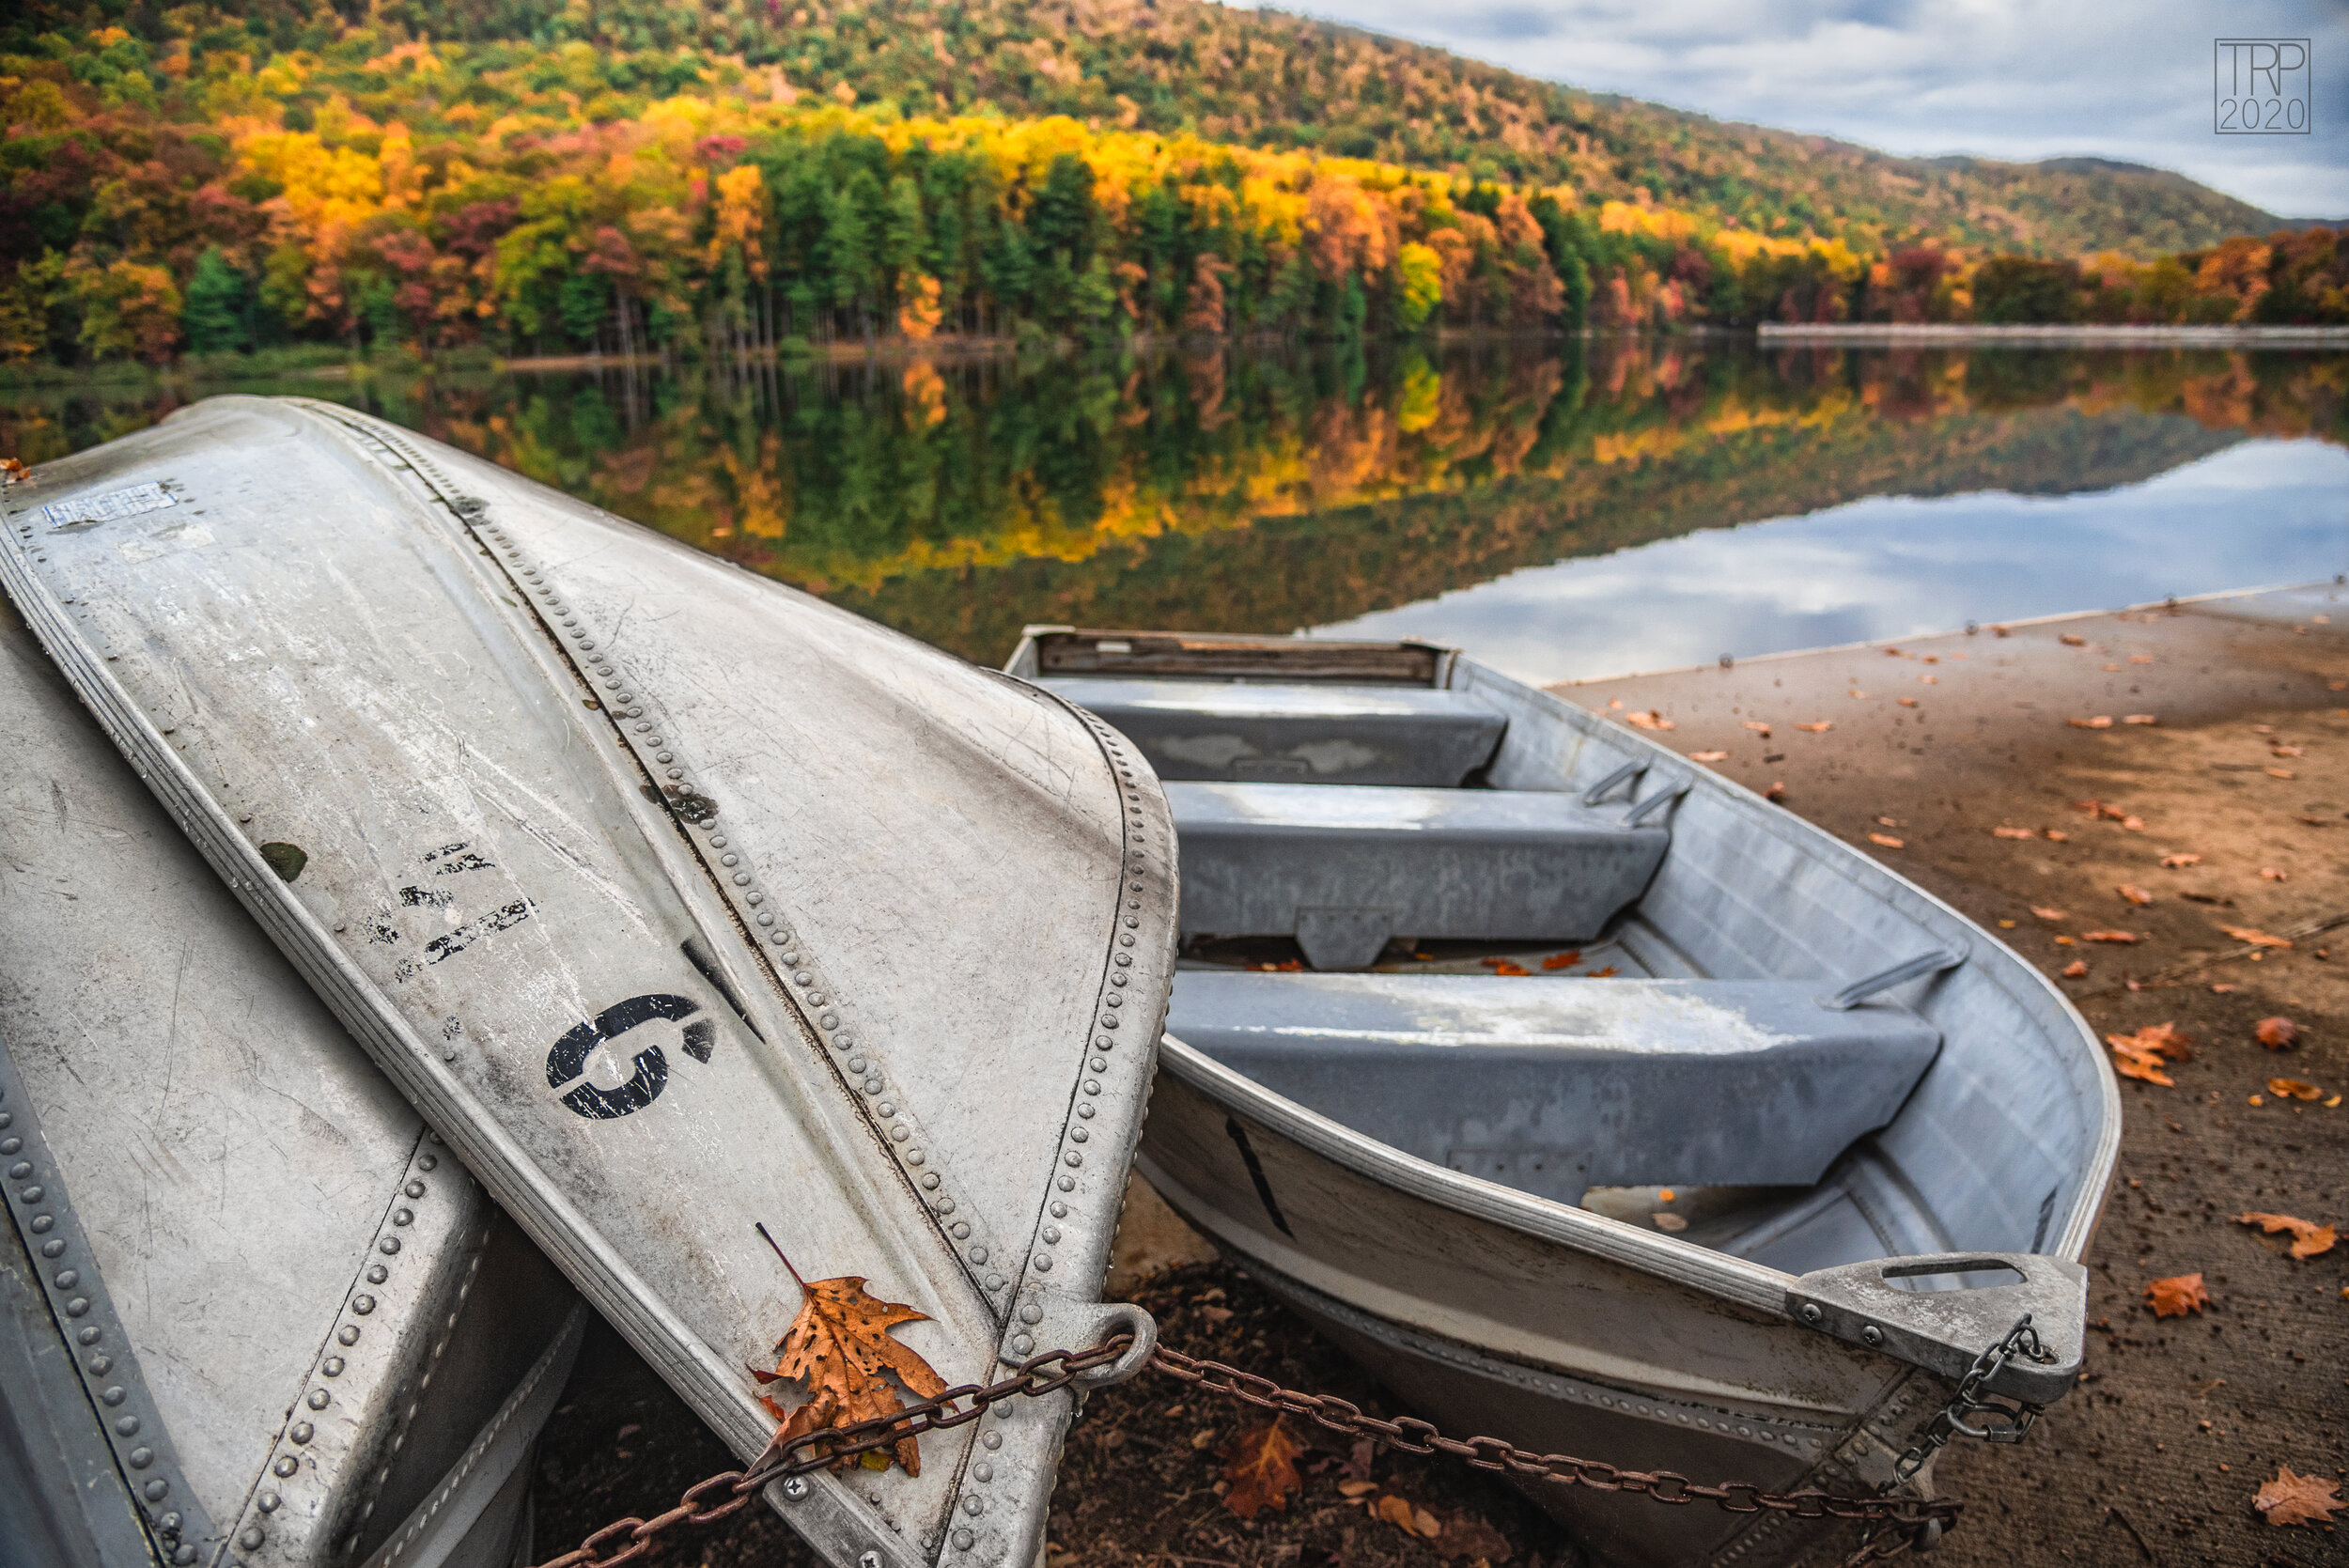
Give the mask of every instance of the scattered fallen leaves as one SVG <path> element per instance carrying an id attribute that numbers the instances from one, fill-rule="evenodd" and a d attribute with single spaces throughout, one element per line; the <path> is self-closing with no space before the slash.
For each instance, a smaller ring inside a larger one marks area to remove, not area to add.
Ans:
<path id="1" fill-rule="evenodd" d="M 2109 1033 L 2105 1038 L 2114 1053 L 2116 1072 L 2124 1077 L 2173 1087 L 2175 1082 L 2162 1069 L 2190 1057 L 2191 1037 L 2177 1030 L 2171 1021 L 2142 1027 L 2132 1034 Z"/>
<path id="2" fill-rule="evenodd" d="M 2091 942 L 2121 944 L 2134 944 L 2139 939 L 2135 934 L 2124 931 L 2102 930 L 2083 933 L 2080 939 Z"/>
<path id="3" fill-rule="evenodd" d="M 1744 728 L 1765 738 L 1770 737 L 1773 733 L 1772 727 L 1768 722 L 1754 721 L 1745 721 L 1743 724 Z"/>
<path id="4" fill-rule="evenodd" d="M 2252 1506 L 2273 1525 L 2330 1524 L 2333 1513 L 2343 1506 L 2335 1482 L 2316 1476 L 2298 1476 L 2289 1467 L 2279 1464 L 2277 1476 L 2260 1486 Z"/>
<path id="5" fill-rule="evenodd" d="M 1881 846 L 1891 848 L 1905 848 L 1905 841 L 1897 837 L 1878 832 L 1872 832 L 1867 835 L 1872 842 Z"/>
<path id="6" fill-rule="evenodd" d="M 2111 716 L 2096 716 L 2090 718 L 2072 718 L 2067 721 L 2071 726 L 2087 729 L 2107 729 L 2112 727 L 2113 722 Z"/>
<path id="7" fill-rule="evenodd" d="M 1797 730 L 1812 733 L 1824 733 L 1832 729 L 1833 725 L 1831 722 L 1823 720 L 1814 722 L 1797 723 L 1792 726 Z"/>
<path id="8" fill-rule="evenodd" d="M 1630 711 L 1626 716 L 1628 722 L 1638 728 L 1654 731 L 1670 731 L 1676 727 L 1674 722 L 1655 710 Z"/>
<path id="9" fill-rule="evenodd" d="M 866 1293 L 864 1277 L 841 1277 L 806 1282 L 786 1257 L 783 1259 L 804 1294 L 801 1307 L 777 1348 L 780 1358 L 774 1373 L 747 1368 L 762 1387 L 788 1379 L 800 1381 L 809 1391 L 808 1401 L 789 1410 L 762 1394 L 760 1403 L 784 1424 L 778 1438 L 786 1439 L 824 1427 L 889 1417 L 904 1406 L 898 1392 L 883 1375 L 886 1371 L 920 1397 L 930 1398 L 945 1391 L 947 1385 L 920 1355 L 890 1335 L 893 1327 L 929 1319 L 910 1307 L 883 1301 Z M 876 1454 L 892 1456 L 910 1476 L 920 1473 L 916 1438 L 910 1436 Z"/>
<path id="10" fill-rule="evenodd" d="M 1414 1536 L 1432 1541 L 1442 1532 L 1442 1524 L 1427 1510 L 1415 1508 L 1407 1500 L 1392 1494 L 1386 1494 L 1377 1498 L 1372 1512 L 1379 1518 Z"/>
<path id="11" fill-rule="evenodd" d="M 2300 1080 L 2282 1078 L 2272 1078 L 2267 1080 L 2268 1091 L 2279 1097 L 2313 1101 L 2320 1099 L 2324 1093 L 2320 1086 Z"/>
<path id="12" fill-rule="evenodd" d="M 2132 714 L 2124 717 L 2123 723 L 2135 725 L 2154 725 L 2157 723 L 2156 716 L 2149 714 Z"/>
<path id="13" fill-rule="evenodd" d="M 1724 750 L 1705 750 L 1688 753 L 1689 759 L 1703 763 L 1711 763 L 1726 759 L 1730 753 Z"/>
<path id="14" fill-rule="evenodd" d="M 2211 1302 L 2201 1272 L 2154 1280 L 2145 1288 L 2146 1302 L 2157 1317 L 2183 1316 L 2190 1312 L 2199 1312 Z"/>
<path id="15" fill-rule="evenodd" d="M 2131 884 L 2120 884 L 2115 890 L 2118 895 L 2133 905 L 2147 905 L 2154 901 L 2154 895 L 2145 890 Z"/>
<path id="16" fill-rule="evenodd" d="M 1572 950 L 1563 953 L 1550 955 L 1543 959 L 1541 967 L 1546 972 L 1565 969 L 1580 961 L 1582 955 L 1580 950 Z"/>
<path id="17" fill-rule="evenodd" d="M 27 467 L 20 458 L 0 458 L 0 484 L 11 485 L 26 478 L 29 473 Z"/>
<path id="18" fill-rule="evenodd" d="M 1530 971 L 1513 960 L 1500 957 L 1486 957 L 1479 960 L 1482 965 L 1489 969 L 1497 975 L 1510 975 L 1520 976 L 1527 975 Z"/>
<path id="19" fill-rule="evenodd" d="M 2075 979 L 2085 977 L 2088 972 L 2088 966 L 2084 959 L 2076 959 L 2061 971 L 2062 977 Z"/>
<path id="20" fill-rule="evenodd" d="M 1242 1519 L 1252 1519 L 1266 1507 L 1284 1513 L 1290 1498 L 1303 1483 L 1295 1463 L 1303 1447 L 1286 1433 L 1283 1419 L 1276 1415 L 1272 1420 L 1244 1430 L 1221 1453 L 1227 1460 L 1224 1476 L 1230 1486 L 1223 1499 L 1226 1509 Z"/>
<path id="21" fill-rule="evenodd" d="M 2228 926 L 2222 925 L 2221 930 L 2235 940 L 2257 947 L 2289 949 L 2294 945 L 2290 939 L 2276 937 L 2255 927 Z"/>
<path id="22" fill-rule="evenodd" d="M 2281 1050 L 2293 1048 L 2298 1045 L 2301 1032 L 2296 1023 L 2289 1017 L 2277 1016 L 2262 1019 L 2255 1027 L 2255 1037 L 2260 1044 L 2272 1050 Z"/>
<path id="23" fill-rule="evenodd" d="M 2180 853 L 2165 856 L 2161 859 L 2160 863 L 2164 868 L 2175 869 L 2187 867 L 2201 863 L 2203 857 L 2196 853 Z"/>
<path id="24" fill-rule="evenodd" d="M 2032 829 L 2001 826 L 1992 829 L 1993 835 L 1999 838 L 2016 840 L 2030 840 L 2037 836 Z"/>
<path id="25" fill-rule="evenodd" d="M 2032 906 L 2030 912 L 2039 919 L 2050 921 L 2060 921 L 2068 917 L 2066 911 L 2049 907 Z"/>

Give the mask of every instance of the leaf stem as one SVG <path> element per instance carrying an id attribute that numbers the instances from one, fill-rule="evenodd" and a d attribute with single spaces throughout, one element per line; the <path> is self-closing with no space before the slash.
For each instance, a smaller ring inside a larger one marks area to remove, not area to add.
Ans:
<path id="1" fill-rule="evenodd" d="M 773 1250 L 803 1292 L 807 1292 L 807 1285 L 780 1246 L 767 1230 L 762 1222 L 754 1222 L 754 1227 Z"/>

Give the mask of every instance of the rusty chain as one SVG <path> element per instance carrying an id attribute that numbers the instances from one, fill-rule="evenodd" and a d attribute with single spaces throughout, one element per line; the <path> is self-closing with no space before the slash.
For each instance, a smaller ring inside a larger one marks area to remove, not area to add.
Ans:
<path id="1" fill-rule="evenodd" d="M 1734 1514 L 1783 1513 L 1801 1519 L 1828 1517 L 1867 1523 L 1871 1535 L 1843 1564 L 1856 1568 L 1931 1545 L 1955 1524 L 1963 1505 L 1952 1501 L 1843 1496 L 1810 1488 L 1774 1494 L 1747 1482 L 1706 1485 L 1672 1471 L 1641 1472 L 1562 1454 L 1537 1454 L 1492 1437 L 1452 1438 L 1416 1417 L 1384 1421 L 1338 1397 L 1302 1393 L 1217 1361 L 1196 1359 L 1159 1344 L 1144 1365 L 1184 1383 L 1252 1406 L 1306 1419 L 1333 1433 L 1369 1438 L 1414 1454 L 1445 1453 L 1479 1468 L 1644 1496 L 1668 1506 L 1707 1501 Z M 679 1525 L 708 1526 L 736 1514 L 769 1483 L 840 1463 L 921 1433 L 966 1424 L 1003 1400 L 1048 1394 L 1122 1357 L 1132 1339 L 1122 1334 L 1085 1351 L 1052 1350 L 1029 1358 L 1008 1378 L 988 1386 L 961 1385 L 886 1417 L 775 1439 L 746 1469 L 719 1472 L 685 1490 L 677 1505 L 651 1519 L 623 1518 L 605 1526 L 540 1568 L 617 1568 L 646 1554 L 659 1535 Z"/>

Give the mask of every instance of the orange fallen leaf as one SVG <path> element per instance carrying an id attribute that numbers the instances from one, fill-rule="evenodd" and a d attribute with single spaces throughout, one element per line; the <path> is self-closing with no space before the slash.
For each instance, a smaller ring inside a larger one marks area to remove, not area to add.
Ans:
<path id="1" fill-rule="evenodd" d="M 2100 930 L 2083 933 L 2080 939 L 2092 942 L 2121 944 L 2135 944 L 2139 939 L 2134 934 L 2123 931 Z"/>
<path id="2" fill-rule="evenodd" d="M 2295 1022 L 2288 1017 L 2278 1016 L 2263 1019 L 2255 1027 L 2255 1037 L 2260 1044 L 2272 1050 L 2291 1049 L 2298 1045 L 2301 1032 Z"/>
<path id="3" fill-rule="evenodd" d="M 1881 846 L 1891 848 L 1905 848 L 1905 841 L 1897 837 L 1878 832 L 1872 832 L 1867 835 L 1872 842 Z"/>
<path id="4" fill-rule="evenodd" d="M 2275 1526 L 2330 1524 L 2333 1513 L 2344 1505 L 2338 1496 L 2337 1483 L 2313 1475 L 2298 1476 L 2289 1467 L 2279 1464 L 2277 1476 L 2260 1486 L 2252 1505 Z"/>
<path id="5" fill-rule="evenodd" d="M 2154 656 L 2142 654 L 2129 656 L 2128 662 L 2136 664 L 2150 664 L 2155 661 Z"/>
<path id="6" fill-rule="evenodd" d="M 1364 1480 L 1346 1479 L 1338 1482 L 1338 1489 L 1343 1497 L 1352 1499 L 1361 1498 L 1377 1491 L 1377 1483 Z"/>
<path id="7" fill-rule="evenodd" d="M 2228 936 L 2238 941 L 2257 947 L 2267 948 L 2288 949 L 2293 946 L 2292 940 L 2273 936 L 2254 927 L 2243 927 L 2223 925 L 2219 928 Z"/>
<path id="8" fill-rule="evenodd" d="M 2067 918 L 2066 911 L 2049 907 L 2032 906 L 2030 910 L 2032 915 L 2043 920 L 2059 921 Z"/>
<path id="9" fill-rule="evenodd" d="M 1879 815 L 1875 820 L 1877 825 L 1886 828 L 1897 828 L 1905 825 L 1902 821 L 1886 815 Z"/>
<path id="10" fill-rule="evenodd" d="M 2085 646 L 2087 642 L 2084 638 L 2071 634 L 2059 634 L 2059 642 L 2064 645 L 2071 646 Z"/>
<path id="11" fill-rule="evenodd" d="M 1897 701 L 1899 706 L 1912 708 L 1920 706 L 1919 699 L 1911 697 L 1899 697 Z"/>
<path id="12" fill-rule="evenodd" d="M 2122 817 L 2122 825 L 2124 830 L 2135 831 L 2143 831 L 2146 827 L 2144 820 L 2137 815 L 2132 815 Z"/>
<path id="13" fill-rule="evenodd" d="M 2280 869 L 2275 868 L 2262 868 L 2259 874 L 2263 879 L 2283 881 L 2288 879 L 2288 873 Z"/>
<path id="14" fill-rule="evenodd" d="M 1773 801 L 1782 800 L 1787 793 L 1787 787 L 1782 781 L 1774 783 L 1762 792 L 1764 800 Z"/>
<path id="15" fill-rule="evenodd" d="M 920 1398 L 933 1398 L 948 1387 L 920 1355 L 890 1335 L 891 1327 L 929 1319 L 909 1306 L 882 1301 L 864 1291 L 864 1277 L 844 1277 L 806 1281 L 777 1245 L 775 1250 L 802 1290 L 803 1303 L 777 1348 L 781 1357 L 772 1374 L 754 1367 L 747 1369 L 762 1387 L 796 1379 L 810 1392 L 807 1401 L 789 1410 L 762 1394 L 759 1402 L 783 1423 L 776 1439 L 782 1441 L 822 1428 L 893 1416 L 903 1407 L 903 1399 L 882 1374 L 889 1373 Z M 910 1476 L 920 1473 L 916 1438 L 910 1435 L 877 1453 L 893 1456 Z"/>
<path id="16" fill-rule="evenodd" d="M 2271 754 L 2279 757 L 2298 757 L 2304 755 L 2304 748 L 2295 746 L 2278 745 L 2271 746 Z"/>
<path id="17" fill-rule="evenodd" d="M 1610 965 L 1593 971 L 1589 977 L 1594 978 L 1603 978 L 1613 977 L 1617 975 L 1618 970 L 1616 966 Z"/>
<path id="18" fill-rule="evenodd" d="M 2067 722 L 2071 726 L 2088 729 L 2106 729 L 2112 726 L 2113 721 L 2109 716 L 2096 716 L 2092 718 L 2071 718 Z"/>
<path id="19" fill-rule="evenodd" d="M 2121 884 L 2114 889 L 2120 897 L 2134 905 L 2147 905 L 2154 901 L 2154 895 L 2147 891 L 2130 884 Z"/>
<path id="20" fill-rule="evenodd" d="M 2061 971 L 2062 978 L 2082 978 L 2088 973 L 2088 966 L 2084 959 L 2076 959 Z"/>
<path id="21" fill-rule="evenodd" d="M 1870 694 L 1855 688 L 1848 691 L 1848 696 L 1857 700 L 1866 700 Z"/>
<path id="22" fill-rule="evenodd" d="M 2267 1089 L 2277 1096 L 2313 1101 L 2323 1098 L 2323 1090 L 2318 1085 L 2286 1078 L 2272 1078 L 2267 1080 Z"/>
<path id="23" fill-rule="evenodd" d="M 2077 939 L 2071 936 L 2059 934 L 2052 939 L 2055 945 L 2068 947 L 2077 945 Z"/>
<path id="24" fill-rule="evenodd" d="M 1744 721 L 1743 727 L 1765 738 L 1769 737 L 1773 733 L 1771 725 L 1767 722 L 1755 721 Z"/>
<path id="25" fill-rule="evenodd" d="M 1244 1519 L 1252 1519 L 1264 1508 L 1285 1512 L 1289 1498 L 1299 1490 L 1303 1481 L 1294 1463 L 1303 1447 L 1286 1433 L 1283 1418 L 1276 1415 L 1272 1420 L 1243 1431 L 1222 1452 L 1228 1462 L 1223 1474 L 1230 1486 L 1223 1502 L 1228 1511 Z"/>
<path id="26" fill-rule="evenodd" d="M 2030 829 L 2001 826 L 1992 829 L 1993 835 L 1999 838 L 2015 840 L 2030 840 L 2036 837 L 2035 832 Z"/>
<path id="27" fill-rule="evenodd" d="M 2045 838 L 2052 842 L 2067 842 L 2069 834 L 2061 831 L 2050 828 L 2043 831 Z"/>
<path id="28" fill-rule="evenodd" d="M 1676 727 L 1673 722 L 1665 718 L 1657 710 L 1628 712 L 1626 716 L 1628 722 L 1641 729 L 1656 731 L 1669 731 Z"/>
<path id="29" fill-rule="evenodd" d="M 2296 774 L 2289 769 L 2270 767 L 2263 770 L 2267 776 L 2280 780 L 2293 780 L 2296 778 Z"/>
<path id="30" fill-rule="evenodd" d="M 1415 1509 L 1408 1501 L 1391 1493 L 1378 1497 L 1374 1507 L 1376 1515 L 1408 1534 L 1424 1539 L 1432 1539 L 1441 1532 L 1441 1524 L 1432 1514 L 1423 1510 Z"/>
<path id="31" fill-rule="evenodd" d="M 2123 723 L 2135 725 L 2153 725 L 2158 722 L 2155 715 L 2144 714 L 2132 714 L 2124 717 Z"/>
<path id="32" fill-rule="evenodd" d="M 1796 729 L 1811 733 L 1824 733 L 1832 729 L 1832 722 L 1823 720 L 1814 722 L 1797 723 L 1792 726 Z"/>
<path id="33" fill-rule="evenodd" d="M 1710 763 L 1726 759 L 1730 753 L 1723 750 L 1706 750 L 1688 753 L 1691 760 L 1706 763 Z"/>
<path id="34" fill-rule="evenodd" d="M 1572 950 L 1567 952 L 1550 955 L 1543 959 L 1541 968 L 1545 970 L 1555 970 L 1568 968 L 1581 960 L 1581 950 Z"/>
<path id="35" fill-rule="evenodd" d="M 2157 1317 L 2183 1316 L 2190 1312 L 2199 1312 L 2211 1302 L 2201 1272 L 2155 1280 L 2145 1287 L 2146 1301 Z"/>
<path id="36" fill-rule="evenodd" d="M 2171 1022 L 2142 1027 L 2133 1034 L 2108 1033 L 2105 1039 L 2113 1051 L 2115 1071 L 2122 1076 L 2165 1086 L 2175 1086 L 2163 1068 L 2190 1055 L 2191 1038 L 2179 1032 Z"/>
<path id="37" fill-rule="evenodd" d="M 2160 863 L 2163 867 L 2174 869 L 2186 867 L 2201 863 L 2203 857 L 2199 854 L 2182 853 L 2166 856 L 2161 859 Z"/>
<path id="38" fill-rule="evenodd" d="M 2322 1255 L 2330 1250 L 2337 1241 L 2336 1228 L 2331 1225 L 2322 1225 L 2292 1216 L 2262 1212 L 2247 1212 L 2234 1217 L 2238 1223 L 2260 1225 L 2266 1234 L 2288 1231 L 2295 1238 L 2289 1254 L 2297 1260 Z"/>
<path id="39" fill-rule="evenodd" d="M 1486 960 L 1496 976 L 1527 976 L 1531 971 L 1512 960 Z"/>

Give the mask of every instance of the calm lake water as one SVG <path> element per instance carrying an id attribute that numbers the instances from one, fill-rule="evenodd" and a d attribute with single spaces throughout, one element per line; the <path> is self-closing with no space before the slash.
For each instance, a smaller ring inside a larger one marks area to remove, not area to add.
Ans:
<path id="1" fill-rule="evenodd" d="M 1103 362 L 899 362 L 485 377 L 391 376 L 205 390 L 296 392 L 361 405 L 980 661 L 1001 662 L 1025 622 L 1435 639 L 1534 680 L 1590 677 L 2349 572 L 2349 354 L 2015 349 L 1758 351 L 1750 342 L 1702 339 L 1359 355 L 1308 350 Z M 37 462 L 144 427 L 190 396 L 0 390 L 0 452 Z"/>

